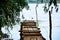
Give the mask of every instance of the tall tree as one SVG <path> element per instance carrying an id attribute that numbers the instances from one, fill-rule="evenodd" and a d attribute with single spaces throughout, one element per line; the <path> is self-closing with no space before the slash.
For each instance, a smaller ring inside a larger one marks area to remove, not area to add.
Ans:
<path id="1" fill-rule="evenodd" d="M 55 0 L 50 0 L 50 1 L 47 8 L 46 3 L 44 9 L 45 12 L 49 12 L 49 24 L 50 29 L 49 32 L 50 30 L 49 35 L 50 40 L 52 40 L 52 22 L 51 15 L 53 10 L 53 6 L 52 8 L 51 5 L 54 4 L 54 5 L 57 13 L 58 9 L 57 1 Z M 51 7 L 51 10 L 49 10 L 50 8 Z"/>
<path id="2" fill-rule="evenodd" d="M 0 0 L 0 33 L 1 37 L 3 33 L 2 34 L 1 28 L 5 26 L 9 27 L 13 27 L 11 26 L 14 25 L 18 22 L 19 22 L 20 18 L 19 20 L 20 11 L 22 11 L 22 9 L 26 7 L 27 8 L 28 8 L 28 4 L 26 0 Z"/>

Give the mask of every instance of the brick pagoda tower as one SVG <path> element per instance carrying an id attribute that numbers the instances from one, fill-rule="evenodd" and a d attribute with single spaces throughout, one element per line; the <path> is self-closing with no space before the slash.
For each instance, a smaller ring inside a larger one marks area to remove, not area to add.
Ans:
<path id="1" fill-rule="evenodd" d="M 39 28 L 36 27 L 36 22 L 35 22 L 31 20 L 26 20 L 22 22 L 21 23 L 21 28 L 19 32 L 20 32 L 20 40 L 45 40 L 45 39 L 40 32 L 41 32 Z"/>

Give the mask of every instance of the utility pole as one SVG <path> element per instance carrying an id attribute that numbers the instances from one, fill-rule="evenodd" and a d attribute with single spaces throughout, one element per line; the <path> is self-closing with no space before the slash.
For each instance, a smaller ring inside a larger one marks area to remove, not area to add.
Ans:
<path id="1" fill-rule="evenodd" d="M 38 15 L 37 10 L 38 4 L 38 0 L 37 1 L 37 3 L 35 8 L 36 14 L 36 27 L 38 27 Z"/>
<path id="2" fill-rule="evenodd" d="M 49 36 L 50 40 L 52 40 L 52 25 L 51 21 L 52 23 L 51 16 L 51 12 L 49 10 L 49 24 L 50 28 L 49 32 L 50 30 Z"/>
<path id="3" fill-rule="evenodd" d="M 52 40 L 52 20 L 51 16 L 53 7 L 51 7 L 51 11 L 49 11 L 49 23 L 50 29 L 49 32 L 50 30 L 49 35 L 50 40 Z"/>

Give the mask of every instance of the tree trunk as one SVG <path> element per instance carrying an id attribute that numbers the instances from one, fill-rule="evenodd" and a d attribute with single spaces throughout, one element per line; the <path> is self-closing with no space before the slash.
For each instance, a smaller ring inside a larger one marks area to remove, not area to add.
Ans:
<path id="1" fill-rule="evenodd" d="M 1 40 L 2 36 L 1 25 L 0 28 L 0 40 Z"/>
<path id="2" fill-rule="evenodd" d="M 1 32 L 1 28 L 0 26 L 0 30 Z"/>
<path id="3" fill-rule="evenodd" d="M 50 31 L 49 36 L 50 40 L 52 40 L 52 23 L 51 16 L 51 12 L 49 10 L 49 21 Z"/>

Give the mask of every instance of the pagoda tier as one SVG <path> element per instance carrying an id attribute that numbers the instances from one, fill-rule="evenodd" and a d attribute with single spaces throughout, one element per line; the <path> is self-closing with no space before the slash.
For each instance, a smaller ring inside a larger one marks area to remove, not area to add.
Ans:
<path id="1" fill-rule="evenodd" d="M 20 40 L 45 40 L 45 39 L 40 32 L 41 32 L 40 29 L 41 28 L 36 27 L 36 22 L 35 22 L 31 20 L 27 20 L 23 22 L 21 22 L 21 25 L 20 36 L 21 37 Z"/>

